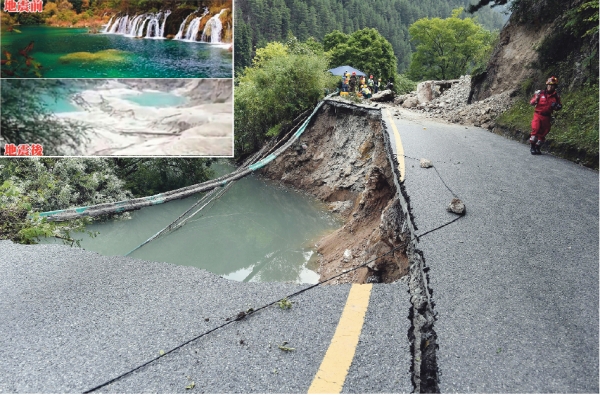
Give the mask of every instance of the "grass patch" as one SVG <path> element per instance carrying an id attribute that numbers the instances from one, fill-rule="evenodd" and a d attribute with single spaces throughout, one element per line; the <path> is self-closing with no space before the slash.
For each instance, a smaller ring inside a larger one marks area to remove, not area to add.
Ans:
<path id="1" fill-rule="evenodd" d="M 93 53 L 91 52 L 77 52 L 66 55 L 59 58 L 62 63 L 75 62 L 121 62 L 125 60 L 126 52 L 114 49 L 109 49 Z"/>
<path id="2" fill-rule="evenodd" d="M 496 122 L 498 125 L 512 129 L 515 129 L 529 132 L 531 128 L 531 122 L 533 115 L 533 108 L 526 99 L 522 98 L 516 100 L 511 108 L 499 116 Z"/>
<path id="3" fill-rule="evenodd" d="M 550 132 L 547 137 L 549 145 L 562 145 L 579 150 L 583 150 L 589 155 L 598 155 L 599 135 L 599 113 L 598 84 L 592 84 L 561 95 L 561 100 L 563 104 L 563 109 L 554 113 L 555 119 Z M 531 129 L 531 122 L 533 115 L 533 108 L 525 97 L 517 100 L 511 108 L 500 116 L 497 120 L 498 125 L 512 129 L 521 130 L 528 134 Z"/>
<path id="4" fill-rule="evenodd" d="M 593 154 L 598 155 L 599 149 L 599 104 L 598 91 L 599 87 L 597 83 L 594 85 L 586 86 L 576 91 L 568 93 L 561 97 L 564 109 L 556 114 L 556 121 L 551 130 L 552 139 L 557 142 L 570 145 L 576 148 L 585 150 L 589 154 Z"/>

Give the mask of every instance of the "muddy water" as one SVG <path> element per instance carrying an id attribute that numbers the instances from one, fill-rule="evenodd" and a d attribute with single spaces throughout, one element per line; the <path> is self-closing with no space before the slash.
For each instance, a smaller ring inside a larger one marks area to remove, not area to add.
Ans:
<path id="1" fill-rule="evenodd" d="M 251 176 L 236 182 L 221 198 L 210 205 L 179 229 L 155 240 L 129 255 L 144 260 L 161 261 L 202 268 L 226 278 L 241 281 L 286 281 L 302 283 L 314 283 L 318 282 L 315 241 L 341 225 L 315 200 L 289 189 L 283 189 L 272 182 Z M 85 237 L 81 243 L 81 247 L 107 255 L 125 255 L 171 222 L 199 199 L 195 197 L 150 207 L 131 213 L 131 219 L 104 222 L 91 225 L 88 230 L 99 233 L 95 238 Z"/>

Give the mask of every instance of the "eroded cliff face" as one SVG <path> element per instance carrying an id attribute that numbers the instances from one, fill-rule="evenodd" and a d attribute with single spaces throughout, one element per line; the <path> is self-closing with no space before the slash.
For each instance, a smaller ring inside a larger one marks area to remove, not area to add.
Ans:
<path id="1" fill-rule="evenodd" d="M 520 23 L 512 18 L 500 33 L 499 41 L 493 52 L 485 73 L 473 77 L 471 93 L 469 102 L 481 101 L 493 95 L 507 91 L 512 93 L 520 90 L 523 82 L 528 78 L 532 78 L 535 72 L 530 66 L 539 58 L 535 48 L 553 31 L 553 23 L 541 26 Z"/>
<path id="2" fill-rule="evenodd" d="M 340 214 L 344 221 L 344 225 L 318 242 L 321 281 L 346 270 L 358 266 L 384 254 L 388 254 L 365 267 L 338 277 L 333 283 L 346 282 L 393 282 L 408 273 L 408 260 L 405 253 L 409 238 L 404 225 L 405 220 L 397 198 L 392 172 L 385 147 L 380 111 L 372 108 L 357 106 L 332 100 L 328 100 L 315 116 L 299 140 L 296 149 L 287 150 L 262 171 L 268 177 L 308 193 L 329 204 L 329 210 Z M 396 251 L 389 253 L 398 246 Z"/>
<path id="3" fill-rule="evenodd" d="M 530 0 L 521 2 L 511 16 L 507 24 L 500 33 L 499 40 L 484 73 L 473 76 L 469 103 L 479 101 L 503 92 L 508 92 L 512 95 L 519 94 L 527 96 L 537 89 L 543 88 L 545 80 L 551 75 L 558 76 L 563 90 L 571 90 L 580 86 L 591 78 L 597 81 L 598 69 L 598 33 L 584 36 L 586 29 L 590 28 L 590 22 L 582 21 L 585 17 L 579 9 L 587 0 Z M 587 12 L 592 12 L 594 7 L 589 7 Z"/>

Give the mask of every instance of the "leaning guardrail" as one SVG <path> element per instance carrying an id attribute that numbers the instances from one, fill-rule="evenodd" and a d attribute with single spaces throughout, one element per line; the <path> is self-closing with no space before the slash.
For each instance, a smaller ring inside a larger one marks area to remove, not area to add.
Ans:
<path id="1" fill-rule="evenodd" d="M 319 102 L 310 115 L 284 145 L 263 159 L 246 167 L 215 179 L 155 195 L 116 202 L 66 209 L 50 211 L 40 213 L 40 217 L 45 218 L 51 221 L 63 221 L 70 220 L 86 216 L 91 217 L 125 212 L 165 203 L 174 200 L 186 198 L 197 193 L 206 192 L 218 187 L 224 187 L 229 183 L 242 178 L 262 168 L 272 161 L 279 155 L 290 147 L 302 134 L 316 113 L 324 103 L 324 100 L 336 94 L 337 92 L 329 95 Z"/>

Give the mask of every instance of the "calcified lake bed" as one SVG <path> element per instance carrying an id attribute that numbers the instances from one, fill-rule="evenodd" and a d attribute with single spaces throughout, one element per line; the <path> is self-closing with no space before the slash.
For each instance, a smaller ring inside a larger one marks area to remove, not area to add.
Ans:
<path id="1" fill-rule="evenodd" d="M 107 80 L 72 94 L 60 101 L 49 100 L 48 105 L 58 118 L 83 123 L 88 127 L 86 142 L 75 149 L 64 147 L 65 155 L 73 156 L 233 156 L 233 127 L 232 80 L 194 79 L 190 80 L 141 80 Z"/>

